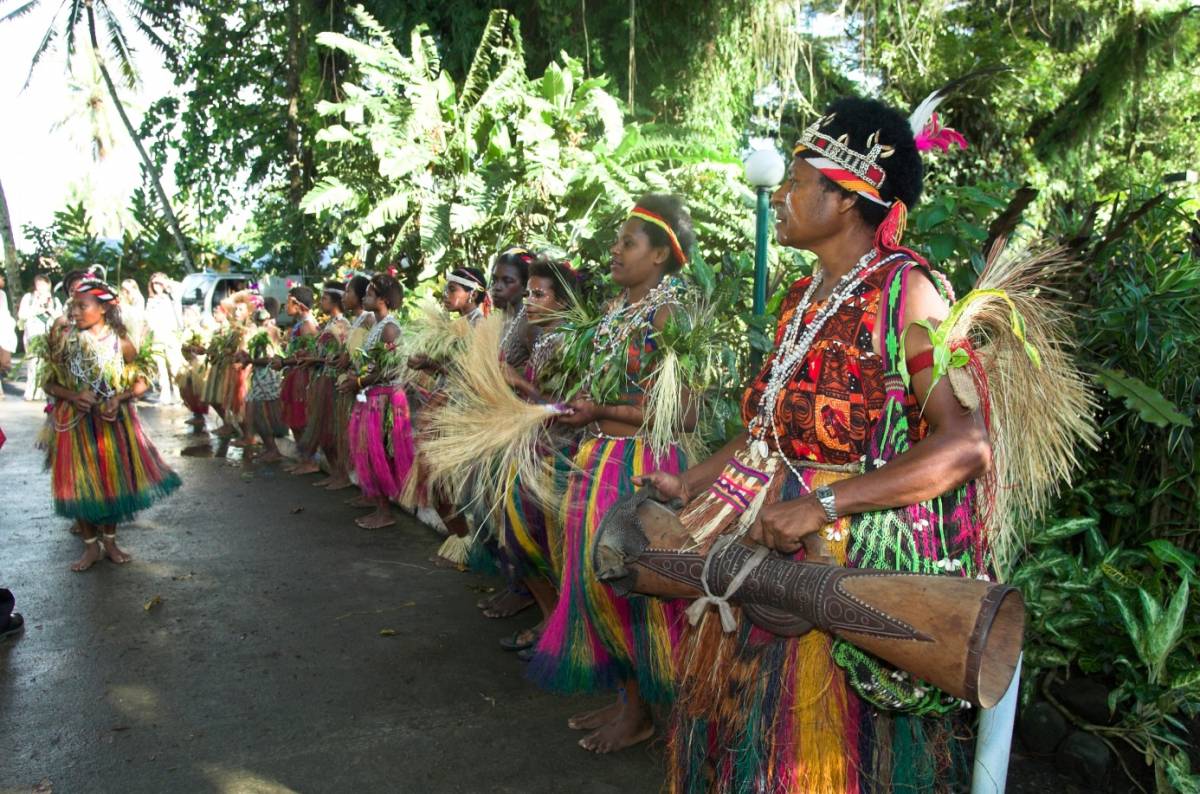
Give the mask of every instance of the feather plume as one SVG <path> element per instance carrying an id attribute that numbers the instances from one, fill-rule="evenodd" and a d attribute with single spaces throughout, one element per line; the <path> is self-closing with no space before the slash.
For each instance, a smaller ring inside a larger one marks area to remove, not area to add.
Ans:
<path id="1" fill-rule="evenodd" d="M 936 333 L 953 350 L 968 342 L 978 365 L 974 385 L 986 390 L 982 397 L 993 453 L 993 490 L 991 544 L 999 571 L 1005 571 L 1025 527 L 1045 510 L 1051 497 L 1073 477 L 1080 442 L 1094 449 L 1099 441 L 1093 419 L 1095 399 L 1073 360 L 1069 318 L 1055 289 L 1047 286 L 1076 264 L 1063 248 L 1009 256 L 1001 254 L 1002 243 L 995 246 L 974 290 L 957 302 Z M 953 382 L 961 393 L 965 383 L 959 377 Z"/>
<path id="2" fill-rule="evenodd" d="M 542 504 L 554 504 L 556 494 L 550 493 L 549 463 L 545 452 L 553 447 L 546 425 L 548 420 L 566 410 L 565 405 L 528 403 L 517 397 L 507 380 L 499 357 L 504 318 L 498 313 L 477 323 L 460 356 L 447 371 L 446 403 L 431 414 L 420 441 L 429 487 L 441 489 L 461 505 L 465 503 L 490 515 L 499 509 L 516 472 L 523 486 Z"/>
<path id="3" fill-rule="evenodd" d="M 931 120 L 938 107 L 955 91 L 970 81 L 983 76 L 1009 71 L 1010 67 L 999 65 L 979 69 L 950 81 L 932 92 L 914 108 L 909 117 L 909 124 L 914 138 L 919 137 Z"/>

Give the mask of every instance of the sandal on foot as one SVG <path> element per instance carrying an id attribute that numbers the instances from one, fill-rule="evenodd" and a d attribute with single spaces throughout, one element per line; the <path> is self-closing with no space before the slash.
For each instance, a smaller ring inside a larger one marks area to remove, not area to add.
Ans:
<path id="1" fill-rule="evenodd" d="M 502 638 L 499 642 L 501 649 L 508 651 L 521 651 L 535 646 L 539 638 L 539 633 L 532 629 L 517 630 L 510 636 Z"/>
<path id="2" fill-rule="evenodd" d="M 24 626 L 24 620 L 20 613 L 13 612 L 10 615 L 5 626 L 0 627 L 0 640 L 20 632 Z"/>

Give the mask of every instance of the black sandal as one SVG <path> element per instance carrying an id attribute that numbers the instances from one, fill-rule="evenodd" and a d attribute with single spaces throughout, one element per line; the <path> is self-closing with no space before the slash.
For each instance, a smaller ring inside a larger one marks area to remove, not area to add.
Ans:
<path id="1" fill-rule="evenodd" d="M 0 628 L 0 640 L 19 632 L 23 629 L 24 621 L 21 614 L 14 612 L 8 618 L 7 624 L 4 628 Z"/>
<path id="2" fill-rule="evenodd" d="M 513 651 L 517 652 L 526 650 L 535 646 L 539 638 L 539 633 L 532 629 L 526 629 L 514 632 L 511 636 L 503 638 L 499 641 L 501 648 L 507 651 Z M 527 635 L 528 639 L 522 639 L 522 635 Z"/>

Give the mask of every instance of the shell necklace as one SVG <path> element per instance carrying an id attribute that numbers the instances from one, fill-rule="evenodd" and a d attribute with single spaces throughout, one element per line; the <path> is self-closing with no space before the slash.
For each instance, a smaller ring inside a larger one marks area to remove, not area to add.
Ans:
<path id="1" fill-rule="evenodd" d="M 118 335 L 110 329 L 109 334 L 103 337 L 96 337 L 88 331 L 77 331 L 75 343 L 72 348 L 68 363 L 69 372 L 79 383 L 85 386 L 102 400 L 110 399 L 116 392 L 116 379 L 120 373 L 119 361 L 123 365 Z"/>
<path id="2" fill-rule="evenodd" d="M 840 278 L 829 297 L 810 323 L 806 325 L 804 319 L 816 291 L 823 281 L 823 270 L 814 275 L 782 337 L 774 358 L 756 415 L 750 422 L 748 430 L 752 439 L 751 450 L 763 462 L 771 456 L 771 449 L 766 437 L 768 432 L 772 434 L 776 449 L 790 470 L 799 478 L 800 474 L 783 452 L 775 417 L 779 396 L 804 361 L 816 338 L 828 321 L 869 275 L 887 263 L 903 256 L 900 252 L 873 263 L 879 252 L 873 247 L 857 261 L 854 267 Z"/>
<path id="3" fill-rule="evenodd" d="M 644 323 L 644 319 L 668 303 L 678 303 L 683 289 L 682 283 L 674 277 L 668 277 L 651 289 L 640 301 L 628 304 L 627 292 L 623 293 L 619 305 L 606 313 L 597 327 L 594 336 L 593 365 L 585 377 L 584 390 L 588 388 L 597 369 L 617 351 L 622 348 L 633 331 Z"/>

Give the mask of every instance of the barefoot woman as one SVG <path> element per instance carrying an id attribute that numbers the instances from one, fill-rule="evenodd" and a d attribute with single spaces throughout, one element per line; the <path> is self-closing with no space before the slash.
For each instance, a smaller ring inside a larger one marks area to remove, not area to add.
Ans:
<path id="1" fill-rule="evenodd" d="M 643 432 L 654 419 L 643 410 L 644 397 L 654 377 L 655 335 L 680 307 L 683 284 L 674 274 L 685 265 L 694 240 L 690 215 L 675 196 L 644 195 L 625 222 L 611 251 L 612 280 L 623 288 L 595 332 L 582 398 L 572 401 L 573 415 L 559 419 L 563 424 L 590 430 L 578 447 L 564 502 L 563 563 L 560 597 L 538 645 L 530 674 L 550 687 L 567 691 L 591 691 L 618 686 L 618 700 L 610 707 L 572 718 L 570 728 L 590 731 L 579 743 L 586 749 L 600 753 L 613 752 L 650 738 L 654 729 L 648 702 L 668 700 L 672 688 L 671 637 L 678 632 L 673 606 L 653 599 L 620 597 L 594 577 L 590 551 L 595 530 L 610 504 L 633 489 L 633 478 L 651 470 L 679 471 L 685 463 L 677 443 L 656 453 Z"/>
<path id="2" fill-rule="evenodd" d="M 78 521 L 85 546 L 84 555 L 70 567 L 77 572 L 89 569 L 102 555 L 119 564 L 131 559 L 116 543 L 116 524 L 133 519 L 136 513 L 178 488 L 181 480 L 163 461 L 142 430 L 133 402 L 148 389 L 148 374 L 154 365 L 149 345 L 138 352 L 121 326 L 115 291 L 105 283 L 87 278 L 76 285 L 69 312 L 73 326 L 51 358 L 44 388 L 54 401 L 52 416 L 55 437 L 49 452 L 55 513 Z"/>

